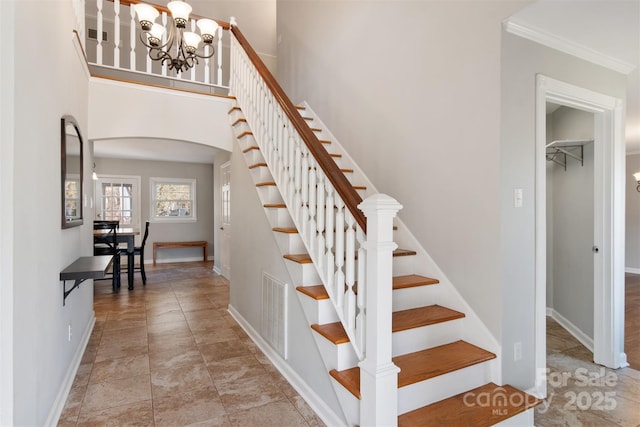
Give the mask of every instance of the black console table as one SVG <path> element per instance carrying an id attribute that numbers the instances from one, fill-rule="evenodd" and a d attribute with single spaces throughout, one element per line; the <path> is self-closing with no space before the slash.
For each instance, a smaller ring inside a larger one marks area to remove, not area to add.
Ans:
<path id="1" fill-rule="evenodd" d="M 113 256 L 107 255 L 105 256 L 88 256 L 79 258 L 63 270 L 60 274 L 60 280 L 63 281 L 63 305 L 64 307 L 67 296 L 84 281 L 88 279 L 101 279 L 105 277 L 107 271 L 113 260 Z M 73 280 L 74 284 L 70 289 L 66 289 L 66 280 Z"/>

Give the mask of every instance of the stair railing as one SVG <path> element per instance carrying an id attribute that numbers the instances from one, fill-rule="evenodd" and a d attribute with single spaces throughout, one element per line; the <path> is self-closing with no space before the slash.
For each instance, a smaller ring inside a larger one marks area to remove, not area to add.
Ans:
<path id="1" fill-rule="evenodd" d="M 393 425 L 397 423 L 397 368 L 391 361 L 392 265 L 392 252 L 397 247 L 393 242 L 393 219 L 401 207 L 398 202 L 385 195 L 377 194 L 363 201 L 243 35 L 232 17 L 231 22 L 231 59 L 230 94 L 235 96 L 304 243 L 360 361 L 361 375 L 361 425 Z"/>
<path id="2" fill-rule="evenodd" d="M 94 16 L 87 16 L 84 23 L 77 23 L 76 28 L 79 32 L 89 59 L 90 65 L 97 66 L 109 73 L 123 71 L 136 74 L 141 81 L 146 78 L 152 83 L 156 82 L 158 77 L 180 87 L 181 83 L 213 87 L 226 94 L 229 84 L 223 80 L 224 68 L 227 67 L 223 46 L 224 35 L 230 27 L 229 23 L 216 20 L 219 25 L 215 41 L 215 53 L 213 57 L 199 60 L 199 64 L 183 73 L 178 72 L 173 76 L 166 63 L 162 65 L 150 58 L 148 54 L 149 48 L 141 46 L 139 39 L 141 31 L 137 22 L 133 5 L 142 2 L 139 0 L 85 0 L 96 6 L 95 27 L 95 39 L 84 33 L 88 20 L 93 21 Z M 166 27 L 171 12 L 165 7 L 143 1 L 160 11 L 160 23 Z M 196 20 L 203 17 L 192 14 L 187 25 L 195 32 Z M 83 4 L 84 0 L 74 0 L 74 8 L 77 4 Z M 106 10 L 109 2 L 113 10 Z M 162 43 L 166 41 L 167 34 L 165 33 Z M 210 47 L 205 45 L 206 53 Z M 108 40 L 103 39 L 106 33 Z"/>

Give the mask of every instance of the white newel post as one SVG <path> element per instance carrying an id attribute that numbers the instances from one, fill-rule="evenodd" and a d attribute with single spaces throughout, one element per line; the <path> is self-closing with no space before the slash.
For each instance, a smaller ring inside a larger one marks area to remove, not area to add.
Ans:
<path id="1" fill-rule="evenodd" d="M 399 369 L 392 361 L 392 263 L 393 251 L 398 247 L 393 241 L 393 219 L 402 207 L 395 199 L 383 194 L 377 194 L 367 198 L 359 206 L 367 219 L 366 241 L 364 245 L 366 253 L 366 279 L 365 358 L 359 363 L 361 399 L 360 406 L 360 426 L 397 426 L 397 377 Z"/>

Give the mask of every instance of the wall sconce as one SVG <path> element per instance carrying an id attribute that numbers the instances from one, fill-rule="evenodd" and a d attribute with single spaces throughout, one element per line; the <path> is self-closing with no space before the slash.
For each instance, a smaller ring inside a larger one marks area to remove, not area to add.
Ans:
<path id="1" fill-rule="evenodd" d="M 98 178 L 97 174 L 95 170 L 95 167 L 96 165 L 94 161 L 93 165 L 93 169 L 92 178 L 94 181 L 98 180 Z"/>
<path id="2" fill-rule="evenodd" d="M 633 174 L 634 179 L 636 180 L 638 185 L 637 186 L 636 190 L 639 192 L 640 192 L 640 171 Z"/>

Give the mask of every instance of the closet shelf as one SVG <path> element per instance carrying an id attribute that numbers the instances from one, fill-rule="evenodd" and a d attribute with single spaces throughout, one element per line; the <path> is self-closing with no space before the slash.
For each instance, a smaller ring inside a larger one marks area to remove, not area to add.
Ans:
<path id="1" fill-rule="evenodd" d="M 576 139 L 574 140 L 554 140 L 546 145 L 546 157 L 547 161 L 551 161 L 563 167 L 566 172 L 567 158 L 572 158 L 580 162 L 582 167 L 584 164 L 584 145 L 593 142 L 593 139 Z"/>

